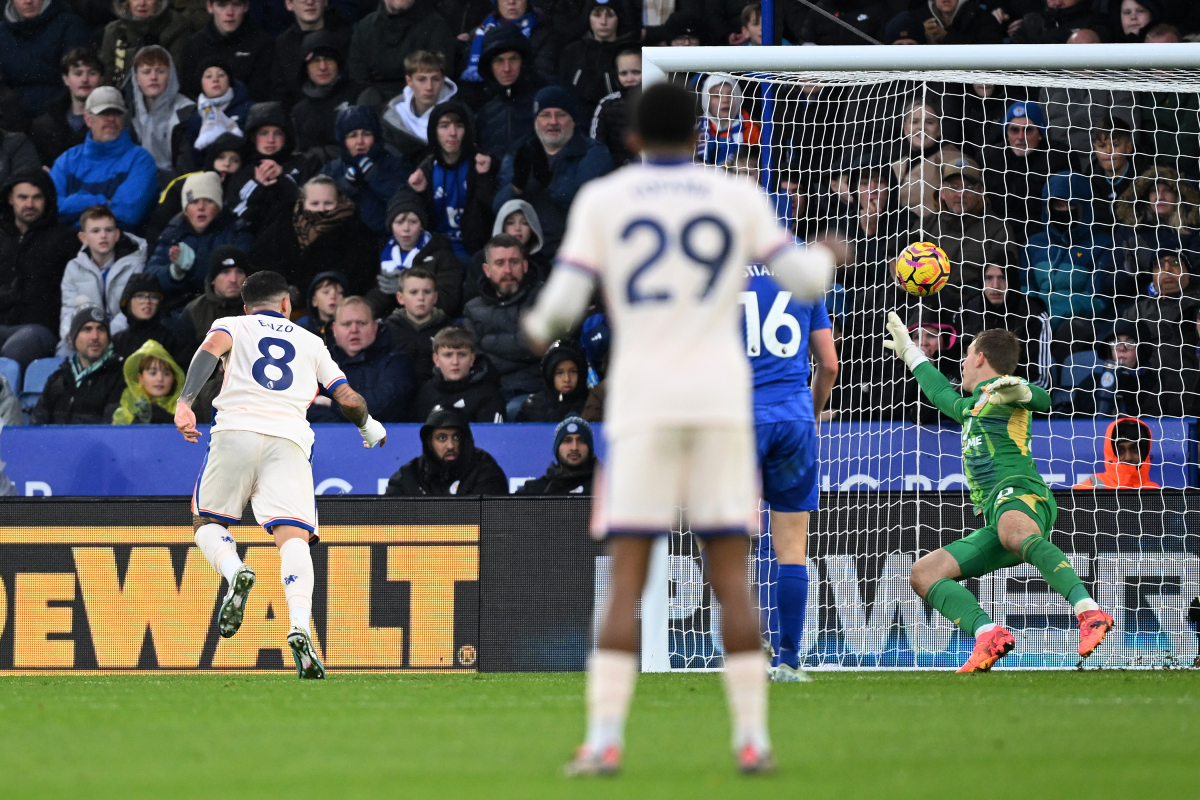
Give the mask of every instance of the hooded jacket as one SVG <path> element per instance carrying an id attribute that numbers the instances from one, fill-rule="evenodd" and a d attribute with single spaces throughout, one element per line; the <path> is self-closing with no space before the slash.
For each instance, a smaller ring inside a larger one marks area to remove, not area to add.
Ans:
<path id="1" fill-rule="evenodd" d="M 440 233 L 433 233 L 426 244 L 418 250 L 412 260 L 411 266 L 418 266 L 429 271 L 433 274 L 438 297 L 436 308 L 452 318 L 458 317 L 462 309 L 463 268 L 446 236 Z M 373 288 L 367 297 L 378 317 L 390 314 L 396 305 L 395 294 L 385 294 L 377 288 Z M 383 250 L 382 259 L 390 258 L 396 249 L 394 236 L 389 238 Z M 393 217 L 388 219 L 388 229 L 391 225 Z"/>
<path id="2" fill-rule="evenodd" d="M 435 409 L 420 430 L 423 454 L 402 466 L 390 479 L 385 494 L 390 496 L 508 495 L 508 479 L 494 458 L 484 450 L 477 449 L 466 417 L 454 409 Z M 462 432 L 461 448 L 458 458 L 449 464 L 438 461 L 432 448 L 431 439 L 433 431 L 441 428 L 456 428 Z"/>
<path id="3" fill-rule="evenodd" d="M 31 424 L 109 424 L 118 405 L 125 386 L 121 362 L 110 347 L 97 364 L 78 380 L 75 376 L 77 355 L 67 359 L 47 380 L 42 394 L 30 415 Z"/>
<path id="4" fill-rule="evenodd" d="M 620 168 L 633 160 L 634 156 L 625 142 L 625 136 L 628 130 L 628 104 L 632 104 L 640 91 L 640 86 L 625 87 L 618 85 L 616 89 L 598 100 L 590 125 L 589 136 L 607 147 L 614 162 L 615 168 Z"/>
<path id="5" fill-rule="evenodd" d="M 337 343 L 330 346 L 330 352 L 335 362 L 343 371 L 350 386 L 363 397 L 373 418 L 381 422 L 402 422 L 415 394 L 417 383 L 412 362 L 406 354 L 393 348 L 388 328 L 380 325 L 374 342 L 355 355 L 350 357 Z M 311 405 L 307 415 L 310 422 L 347 422 L 338 405 L 329 406 Z"/>
<path id="6" fill-rule="evenodd" d="M 628 44 L 630 40 L 622 37 L 610 42 L 599 42 L 589 30 L 582 37 L 564 46 L 558 61 L 558 75 L 563 84 L 569 87 L 580 104 L 580 120 L 589 120 L 600 100 L 611 93 L 620 89 L 614 62 L 616 52 L 622 46 Z M 607 6 L 620 14 L 620 5 L 614 3 Z M 587 4 L 584 9 L 590 9 L 592 4 Z"/>
<path id="7" fill-rule="evenodd" d="M 95 204 L 108 204 L 123 230 L 138 229 L 156 195 L 158 183 L 158 169 L 153 156 L 145 149 L 135 144 L 126 128 L 113 142 L 97 143 L 89 132 L 83 144 L 65 151 L 55 162 L 50 172 L 59 196 L 59 220 L 65 224 L 76 225 L 83 210 Z"/>
<path id="8" fill-rule="evenodd" d="M 545 389 L 527 397 L 518 411 L 515 422 L 560 422 L 568 416 L 581 414 L 589 394 L 587 382 L 588 366 L 585 356 L 568 342 L 559 341 L 553 344 L 543 356 L 541 366 Z M 577 370 L 577 383 L 571 392 L 564 394 L 557 391 L 554 386 L 554 373 L 558 366 L 567 360 L 575 363 Z"/>
<path id="9" fill-rule="evenodd" d="M 534 61 L 532 49 L 527 38 L 513 26 L 498 26 L 485 33 L 479 68 L 480 74 L 484 77 L 488 98 L 476 116 L 476 128 L 480 133 L 478 151 L 500 159 L 513 151 L 522 140 L 534 133 L 533 101 L 536 94 L 546 83 L 531 67 Z M 522 55 L 522 66 L 517 80 L 507 87 L 499 84 L 492 73 L 491 64 L 496 56 L 512 50 Z"/>
<path id="10" fill-rule="evenodd" d="M 984 330 L 1003 329 L 1013 332 L 1022 346 L 1022 357 L 1015 374 L 1046 390 L 1050 390 L 1053 361 L 1050 353 L 1051 337 L 1049 315 L 1041 301 L 1020 291 L 1018 270 L 1009 267 L 1006 271 L 1008 286 L 1000 303 L 992 303 L 985 292 L 977 292 L 964 302 L 962 313 L 963 336 L 973 337 Z"/>
<path id="11" fill-rule="evenodd" d="M 1093 227 L 1090 186 L 1086 177 L 1078 174 L 1060 173 L 1050 177 L 1043 192 L 1042 219 L 1045 224 L 1042 231 L 1031 236 L 1021 256 L 1021 266 L 1026 272 L 1030 295 L 1042 301 L 1049 310 L 1052 328 L 1071 317 L 1091 318 L 1102 315 L 1110 309 L 1104 297 L 1104 279 L 1113 273 L 1112 238 Z M 1074 216 L 1069 224 L 1052 223 L 1050 219 L 1050 199 L 1064 199 L 1070 201 Z"/>
<path id="12" fill-rule="evenodd" d="M 296 132 L 298 151 L 312 155 L 319 153 L 322 161 L 335 158 L 343 151 L 344 139 L 337 134 L 337 120 L 341 110 L 356 105 L 364 87 L 349 77 L 345 56 L 337 35 L 324 29 L 307 34 L 300 52 L 295 100 L 291 113 Z M 318 86 L 309 79 L 307 68 L 311 56 L 319 51 L 333 55 L 338 65 L 338 77 L 329 86 Z"/>
<path id="13" fill-rule="evenodd" d="M 23 133 L 0 130 L 0 183 L 7 181 L 10 176 L 17 173 L 40 169 L 42 164 L 39 157 L 37 149 L 31 140 Z"/>
<path id="14" fill-rule="evenodd" d="M 61 302 L 61 283 L 66 265 L 78 251 L 80 241 L 70 228 L 58 224 L 57 194 L 53 183 L 46 172 L 39 170 L 12 175 L 0 188 L 0 196 L 6 199 L 0 203 L 0 325 L 40 324 L 52 332 L 57 331 Z M 22 182 L 34 184 L 41 189 L 46 199 L 45 212 L 26 234 L 21 234 L 15 225 L 13 208 L 7 199 L 13 187 Z"/>
<path id="15" fill-rule="evenodd" d="M 413 90 L 406 86 L 401 94 L 394 97 L 386 104 L 382 119 L 384 141 L 394 147 L 403 155 L 413 162 L 419 161 L 427 154 L 429 122 L 430 116 L 436 106 L 443 104 L 456 96 L 459 87 L 447 77 L 435 103 L 421 115 L 416 114 L 413 107 Z"/>
<path id="16" fill-rule="evenodd" d="M 406 355 L 412 363 L 419 386 L 433 378 L 434 368 L 432 361 L 432 339 L 439 331 L 453 324 L 453 320 L 440 308 L 434 307 L 429 319 L 419 324 L 410 319 L 403 308 L 396 309 L 382 322 L 388 329 L 392 347 Z"/>
<path id="17" fill-rule="evenodd" d="M 337 112 L 335 128 L 336 140 L 341 143 L 341 157 L 327 164 L 321 170 L 321 174 L 333 177 L 340 189 L 358 206 L 359 216 L 374 235 L 383 237 L 389 234 L 385 221 L 388 202 L 398 189 L 406 185 L 406 181 L 412 170 L 410 165 L 400 156 L 387 151 L 384 145 L 381 126 L 375 113 L 368 106 L 350 106 Z M 344 144 L 346 137 L 352 130 L 369 129 L 374 135 L 374 143 L 365 156 L 352 157 Z M 363 164 L 370 165 L 364 176 Z"/>
<path id="18" fill-rule="evenodd" d="M 1156 268 L 1157 256 L 1162 250 L 1185 251 L 1192 264 L 1200 263 L 1200 193 L 1190 181 L 1182 180 L 1175 169 L 1156 164 L 1143 171 L 1120 197 L 1116 207 L 1115 255 L 1117 268 L 1116 295 L 1121 298 L 1145 292 Z M 1178 199 L 1178 219 L 1176 224 L 1160 221 L 1148 201 L 1150 195 L 1160 184 L 1171 187 Z"/>
<path id="19" fill-rule="evenodd" d="M 1161 488 L 1160 485 L 1150 480 L 1152 433 L 1147 425 L 1139 420 L 1128 417 L 1123 417 L 1111 422 L 1105 433 L 1104 446 L 1105 469 L 1102 473 L 1090 475 L 1072 488 L 1078 490 L 1085 490 L 1102 488 L 1113 489 L 1148 489 Z M 1140 426 L 1142 430 L 1141 443 L 1145 443 L 1142 449 L 1142 464 L 1136 465 L 1122 463 L 1117 459 L 1116 437 L 1117 427 L 1123 423 L 1131 423 Z"/>
<path id="20" fill-rule="evenodd" d="M 545 236 L 543 247 L 549 257 L 555 254 L 565 232 L 567 214 L 575 196 L 584 183 L 609 173 L 614 169 L 611 156 L 603 145 L 585 136 L 577 129 L 572 137 L 553 160 L 550 185 L 542 186 L 535 177 L 530 177 L 521 196 L 537 210 Z M 516 195 L 512 184 L 514 173 L 514 155 L 507 155 L 501 166 L 497 192 L 493 205 L 497 210 Z M 542 147 L 541 142 L 534 136 L 527 140 L 530 147 Z"/>
<path id="21" fill-rule="evenodd" d="M 509 297 L 500 297 L 491 282 L 483 275 L 479 281 L 480 294 L 465 305 L 463 324 L 475 337 L 479 352 L 488 356 L 497 365 L 502 389 L 509 394 L 531 394 L 543 388 L 540 360 L 529 351 L 520 329 L 520 316 L 535 303 L 542 285 L 528 272 L 517 290 Z"/>
<path id="22" fill-rule="evenodd" d="M 174 61 L 166 49 L 157 45 L 150 45 L 142 50 L 154 49 L 162 52 L 169 62 L 169 75 L 167 89 L 155 101 L 153 108 L 147 109 L 144 95 L 136 79 L 130 79 L 125 91 L 127 103 L 131 110 L 131 130 L 136 142 L 149 152 L 163 177 L 169 179 L 176 172 L 176 164 L 183 132 L 188 130 L 190 142 L 195 139 L 192 129 L 199 133 L 200 123 L 199 116 L 194 114 L 196 104 L 181 94 Z"/>
<path id="23" fill-rule="evenodd" d="M 701 93 L 701 116 L 697 123 L 697 135 L 696 155 L 706 164 L 724 165 L 732 162 L 740 147 L 758 145 L 761 138 L 761 126 L 753 120 L 744 108 L 743 92 L 738 81 L 723 75 L 712 75 L 705 79 Z M 710 104 L 717 87 L 726 83 L 732 87 L 730 114 L 728 119 L 710 117 Z"/>
<path id="24" fill-rule="evenodd" d="M 300 90 L 307 77 L 304 59 L 306 40 L 315 32 L 301 30 L 298 24 L 293 20 L 288 28 L 281 33 L 276 40 L 271 73 L 272 81 L 272 95 L 270 99 L 282 102 L 287 108 L 291 108 L 304 97 Z M 351 27 L 336 9 L 330 6 L 325 10 L 323 31 L 329 45 L 342 54 L 349 52 L 352 33 Z M 341 73 L 346 72 L 344 65 Z"/>
<path id="25" fill-rule="evenodd" d="M 121 396 L 119 407 L 113 412 L 112 425 L 140 424 L 173 424 L 177 401 L 182 391 L 185 375 L 184 371 L 161 344 L 154 340 L 149 340 L 125 360 L 123 370 L 126 387 Z M 160 398 L 150 398 L 138 381 L 141 363 L 148 356 L 158 358 L 167 363 L 174 376 L 174 384 L 170 394 Z"/>
<path id="26" fill-rule="evenodd" d="M 531 237 L 526 246 L 526 258 L 531 272 L 544 284 L 549 278 L 552 265 L 542 250 L 544 236 L 540 220 L 535 209 L 526 200 L 512 199 L 503 204 L 495 216 L 490 236 L 496 236 L 504 232 L 505 220 L 516 211 L 523 212 L 531 230 Z M 473 256 L 464 276 L 463 302 L 465 303 L 478 296 L 485 251 L 481 248 Z"/>
<path id="27" fill-rule="evenodd" d="M 1197 357 L 1198 336 L 1195 321 L 1200 305 L 1200 276 L 1184 274 L 1180 280 L 1187 283 L 1179 292 L 1164 294 L 1156 282 L 1122 312 L 1121 319 L 1131 321 L 1137 325 L 1137 340 L 1153 346 L 1153 357 L 1148 360 L 1148 365 L 1158 373 L 1159 411 L 1163 416 L 1190 416 L 1200 411 L 1200 399 L 1196 393 L 1200 386 L 1200 362 Z M 1191 273 L 1195 268 L 1187 266 L 1186 270 Z"/>
<path id="28" fill-rule="evenodd" d="M 385 3 L 380 0 L 377 10 L 364 17 L 355 28 L 350 49 L 349 70 L 351 78 L 358 83 L 375 87 L 384 98 L 394 97 L 406 86 L 404 60 L 412 51 L 425 50 L 439 52 L 444 56 L 446 65 L 454 65 L 457 45 L 454 33 L 429 0 L 417 0 L 410 8 L 394 14 L 389 12 Z"/>
<path id="29" fill-rule="evenodd" d="M 432 152 L 418 165 L 426 178 L 426 189 L 421 194 L 428 210 L 430 229 L 447 235 L 462 261 L 466 260 L 488 240 L 493 220 L 492 207 L 496 189 L 496 177 L 499 167 L 498 160 L 494 157 L 487 173 L 479 173 L 475 166 L 476 142 L 476 131 L 470 110 L 458 101 L 452 100 L 432 108 L 429 114 L 427 136 Z M 455 113 L 463 120 L 465 128 L 459 159 L 453 166 L 448 163 L 444 150 L 437 142 L 436 129 L 439 120 L 448 113 Z M 454 215 L 450 205 L 440 200 L 435 175 L 435 166 L 440 174 L 447 176 L 462 165 L 466 165 L 466 194 L 462 206 Z M 456 224 L 449 219 L 455 215 Z"/>
<path id="30" fill-rule="evenodd" d="M 1039 147 L 1022 156 L 1016 154 L 1011 147 L 981 147 L 979 153 L 989 207 L 1005 220 L 1013 237 L 1019 241 L 1024 241 L 1031 235 L 1042 230 L 1045 205 L 1042 194 L 1049 175 L 1070 170 L 1067 155 L 1057 150 L 1050 152 L 1043 127 L 1043 137 Z"/>
<path id="31" fill-rule="evenodd" d="M 257 28 L 247 16 L 235 31 L 227 35 L 220 32 L 211 18 L 205 27 L 188 38 L 183 48 L 181 60 L 185 94 L 196 98 L 201 92 L 201 65 L 206 59 L 218 58 L 227 63 L 232 71 L 230 78 L 240 80 L 249 88 L 251 97 L 257 102 L 267 101 L 271 96 L 271 71 L 274 54 L 274 39 Z"/>
<path id="32" fill-rule="evenodd" d="M 266 102 L 253 105 L 244 126 L 246 154 L 242 168 L 226 181 L 226 204 L 232 207 L 234 214 L 245 221 L 251 231 L 258 235 L 270 224 L 280 217 L 287 218 L 292 211 L 299 192 L 298 187 L 311 176 L 313 170 L 303 157 L 296 154 L 296 137 L 291 117 L 280 102 Z M 255 149 L 256 134 L 263 127 L 268 125 L 279 127 L 284 133 L 285 143 L 278 152 L 268 155 L 260 153 Z M 265 160 L 275 161 L 281 167 L 283 174 L 272 185 L 260 185 L 255 178 L 255 170 Z"/>
<path id="33" fill-rule="evenodd" d="M 484 355 L 477 353 L 472 368 L 466 377 L 456 381 L 447 381 L 437 367 L 432 368 L 432 377 L 421 385 L 409 419 L 416 421 L 425 420 L 436 407 L 455 410 L 471 422 L 494 423 L 504 422 L 506 404 L 500 389 L 499 375 L 490 360 Z"/>
<path id="34" fill-rule="evenodd" d="M 72 48 L 88 44 L 89 36 L 84 21 L 71 11 L 67 0 L 46 0 L 39 15 L 33 19 L 20 20 L 10 0 L 4 5 L 4 16 L 0 24 L 0 71 L 5 83 L 20 94 L 25 111 L 31 118 L 40 114 L 55 100 L 65 95 L 67 91 L 61 80 L 60 59 Z"/>
<path id="35" fill-rule="evenodd" d="M 128 0 L 114 0 L 113 11 L 117 18 L 106 26 L 99 54 L 100 60 L 104 64 L 106 81 L 109 85 L 124 87 L 128 75 L 132 72 L 135 56 L 143 47 L 160 46 L 168 51 L 174 64 L 179 63 L 185 43 L 194 30 L 189 21 L 172 7 L 169 0 L 159 0 L 157 11 L 145 18 L 134 18 L 130 13 Z"/>
<path id="36" fill-rule="evenodd" d="M 131 234 L 122 234 L 115 247 L 111 259 L 103 269 L 96 265 L 87 246 L 83 245 L 76 256 L 67 264 L 61 283 L 62 303 L 58 331 L 59 339 L 65 342 L 75 310 L 79 305 L 90 305 L 103 308 L 109 319 L 110 333 L 116 334 L 128 327 L 121 304 L 125 287 L 132 275 L 142 272 L 145 266 L 147 253 L 145 240 Z M 81 302 L 80 298 L 86 298 L 86 302 Z"/>
<path id="37" fill-rule="evenodd" d="M 179 364 L 174 332 L 163 324 L 161 319 L 163 304 L 161 300 L 153 316 L 146 320 L 141 320 L 133 316 L 129 310 L 129 304 L 134 294 L 141 292 L 156 292 L 161 297 L 162 291 L 157 278 L 144 272 L 132 274 L 126 283 L 120 301 L 121 311 L 126 321 L 127 327 L 122 331 L 112 336 L 114 351 L 119 357 L 126 358 L 147 342 L 152 339 L 167 349 Z"/>
<path id="38" fill-rule="evenodd" d="M 298 320 L 297 324 L 321 338 L 330 347 L 334 342 L 332 326 L 332 320 L 326 321 L 321 320 L 320 314 L 315 305 L 315 294 L 318 284 L 325 280 L 330 279 L 342 284 L 343 296 L 348 296 L 348 281 L 344 274 L 338 271 L 327 271 L 315 275 L 308 285 L 307 291 L 306 314 Z"/>
<path id="39" fill-rule="evenodd" d="M 147 263 L 146 271 L 158 278 L 164 297 L 164 305 L 167 312 L 175 309 L 197 296 L 211 291 L 211 276 L 206 277 L 209 257 L 215 248 L 228 244 L 247 250 L 255 241 L 243 224 L 230 213 L 226 206 L 202 233 L 197 234 L 183 211 L 177 214 L 159 238 L 154 252 Z M 171 274 L 170 249 L 178 244 L 186 244 L 196 253 L 192 267 L 182 280 L 177 281 Z"/>

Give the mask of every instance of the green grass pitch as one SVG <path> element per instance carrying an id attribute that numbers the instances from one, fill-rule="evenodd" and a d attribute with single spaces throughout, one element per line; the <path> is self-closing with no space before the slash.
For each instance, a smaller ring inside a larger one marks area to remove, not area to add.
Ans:
<path id="1" fill-rule="evenodd" d="M 299 683 L 292 675 L 0 677 L 0 797 L 9 798 L 365 798 L 806 798 L 1077 797 L 1200 797 L 1200 671 L 1002 672 L 971 677 L 944 673 L 823 673 L 814 684 L 771 686 L 771 727 L 781 771 L 773 777 L 745 779 L 733 767 L 719 674 L 647 675 L 640 679 L 628 730 L 625 772 L 616 779 L 567 780 L 559 770 L 583 735 L 583 676 L 576 674 L 468 675 L 334 675 L 326 682 Z"/>

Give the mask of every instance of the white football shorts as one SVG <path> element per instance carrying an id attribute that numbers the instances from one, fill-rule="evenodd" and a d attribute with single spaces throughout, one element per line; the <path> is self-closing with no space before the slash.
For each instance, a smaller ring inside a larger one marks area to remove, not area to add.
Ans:
<path id="1" fill-rule="evenodd" d="M 663 535 L 680 522 L 681 508 L 693 534 L 701 535 L 738 535 L 756 529 L 759 494 L 753 429 L 748 426 L 725 425 L 717 426 L 663 428 L 630 432 L 609 440 L 607 459 L 594 503 L 593 534 L 598 538 L 608 535 Z"/>
<path id="2" fill-rule="evenodd" d="M 277 524 L 294 525 L 310 532 L 310 543 L 319 539 L 311 463 L 301 447 L 291 440 L 250 431 L 224 430 L 212 434 L 193 496 L 192 513 L 228 525 L 239 524 L 247 501 L 251 502 L 256 519 L 268 532 Z"/>

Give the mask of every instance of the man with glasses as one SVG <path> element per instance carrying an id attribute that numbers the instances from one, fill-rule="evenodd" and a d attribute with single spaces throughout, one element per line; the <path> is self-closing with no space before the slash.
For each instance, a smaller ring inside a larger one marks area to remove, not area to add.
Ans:
<path id="1" fill-rule="evenodd" d="M 116 355 L 124 359 L 137 350 L 147 341 L 152 339 L 160 343 L 177 359 L 174 333 L 161 322 L 162 290 L 157 279 L 148 273 L 139 273 L 130 277 L 120 300 L 120 306 L 128 324 L 126 328 L 113 336 L 112 342 Z"/>

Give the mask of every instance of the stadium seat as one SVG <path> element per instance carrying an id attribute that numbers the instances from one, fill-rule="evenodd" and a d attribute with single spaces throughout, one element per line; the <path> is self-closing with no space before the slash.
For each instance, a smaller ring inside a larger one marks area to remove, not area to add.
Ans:
<path id="1" fill-rule="evenodd" d="M 18 395 L 21 390 L 21 370 L 20 365 L 17 361 L 7 358 L 0 358 L 0 375 L 7 379 L 9 385 L 14 393 Z"/>
<path id="2" fill-rule="evenodd" d="M 58 357 L 54 357 L 35 360 L 28 365 L 20 395 L 21 407 L 26 410 L 33 408 L 38 402 L 48 377 L 57 370 L 65 359 Z"/>
<path id="3" fill-rule="evenodd" d="M 1102 361 L 1094 350 L 1085 350 L 1070 354 L 1056 370 L 1055 385 L 1051 392 L 1053 406 L 1057 407 L 1061 404 L 1070 404 L 1074 389 L 1085 381 Z"/>

